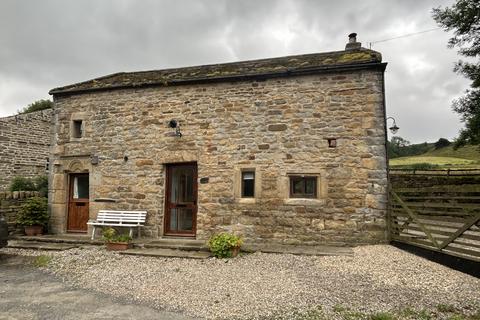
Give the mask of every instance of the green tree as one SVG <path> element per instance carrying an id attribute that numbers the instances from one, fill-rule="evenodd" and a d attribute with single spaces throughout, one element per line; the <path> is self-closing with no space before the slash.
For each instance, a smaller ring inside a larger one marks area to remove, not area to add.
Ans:
<path id="1" fill-rule="evenodd" d="M 42 110 L 53 108 L 53 102 L 50 100 L 40 99 L 42 100 L 38 100 L 30 104 L 26 107 L 19 111 L 17 112 L 20 114 L 24 114 Z"/>
<path id="2" fill-rule="evenodd" d="M 459 54 L 471 59 L 470 61 L 459 61 L 455 64 L 454 71 L 463 75 L 467 78 L 472 81 L 471 88 L 467 90 L 464 96 L 458 99 L 453 102 L 453 110 L 461 115 L 461 119 L 465 124 L 465 128 L 461 129 L 459 136 L 455 143 L 455 148 L 468 144 L 480 144 L 480 40 L 480 2 L 477 0 L 459 0 L 450 7 L 442 8 L 440 7 L 433 9 L 432 14 L 435 21 L 446 31 L 453 31 L 454 36 L 449 39 L 448 45 L 450 48 L 459 47 Z"/>
<path id="3" fill-rule="evenodd" d="M 438 149 L 446 147 L 450 145 L 451 143 L 448 139 L 444 138 L 440 138 L 434 145 L 435 149 Z"/>
<path id="4" fill-rule="evenodd" d="M 391 141 L 387 141 L 387 147 L 388 157 L 391 158 L 395 158 L 400 157 L 404 155 L 404 151 L 403 153 L 404 148 L 410 144 L 410 142 L 398 136 L 392 136 Z"/>

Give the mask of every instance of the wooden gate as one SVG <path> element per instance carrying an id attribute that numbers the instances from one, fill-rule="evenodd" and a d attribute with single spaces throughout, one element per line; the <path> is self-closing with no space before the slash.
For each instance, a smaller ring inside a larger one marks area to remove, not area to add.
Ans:
<path id="1" fill-rule="evenodd" d="M 389 225 L 391 240 L 397 241 L 456 256 L 480 262 L 480 185 L 443 185 L 401 188 L 390 186 L 389 203 Z"/>

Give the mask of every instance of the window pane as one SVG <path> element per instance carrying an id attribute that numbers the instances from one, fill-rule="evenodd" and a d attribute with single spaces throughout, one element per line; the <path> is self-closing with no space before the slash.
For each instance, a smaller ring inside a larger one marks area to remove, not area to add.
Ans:
<path id="1" fill-rule="evenodd" d="M 254 176 L 254 172 L 242 172 L 242 197 L 254 197 L 254 186 L 255 182 Z"/>
<path id="2" fill-rule="evenodd" d="M 73 123 L 73 137 L 77 138 L 81 138 L 83 134 L 82 121 L 80 120 L 74 120 Z"/>
<path id="3" fill-rule="evenodd" d="M 193 228 L 193 212 L 191 209 L 185 208 L 172 208 L 170 212 L 170 230 L 173 231 L 191 231 Z"/>
<path id="4" fill-rule="evenodd" d="M 171 180 L 171 190 L 170 201 L 174 203 L 180 203 L 193 202 L 194 188 L 194 183 L 193 179 L 194 175 L 194 171 L 190 168 L 183 168 L 179 167 L 173 169 Z"/>
<path id="5" fill-rule="evenodd" d="M 177 210 L 178 222 L 177 226 L 179 231 L 191 231 L 193 228 L 193 212 L 191 209 L 185 208 L 178 208 Z"/>
<path id="6" fill-rule="evenodd" d="M 290 196 L 294 198 L 316 198 L 316 191 L 317 177 L 307 177 L 291 176 L 290 179 Z"/>
<path id="7" fill-rule="evenodd" d="M 88 176 L 75 176 L 74 178 L 74 182 L 73 191 L 74 195 L 73 198 L 78 199 L 82 199 L 89 198 L 89 180 Z"/>
<path id="8" fill-rule="evenodd" d="M 305 193 L 309 195 L 314 195 L 315 193 L 316 178 L 306 178 L 305 185 Z"/>
<path id="9" fill-rule="evenodd" d="M 243 174 L 243 179 L 246 180 L 253 180 L 254 178 L 254 173 L 252 172 L 245 172 L 241 173 Z"/>
<path id="10" fill-rule="evenodd" d="M 304 183 L 302 178 L 292 178 L 291 182 L 293 187 L 292 190 L 294 195 L 295 194 L 303 194 L 304 192 Z"/>
<path id="11" fill-rule="evenodd" d="M 177 210 L 176 208 L 172 208 L 170 212 L 170 230 L 177 230 L 177 221 L 178 217 L 177 214 Z"/>

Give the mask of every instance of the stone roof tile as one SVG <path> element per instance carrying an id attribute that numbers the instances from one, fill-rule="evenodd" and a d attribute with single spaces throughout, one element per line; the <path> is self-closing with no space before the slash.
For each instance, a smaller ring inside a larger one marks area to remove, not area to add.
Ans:
<path id="1" fill-rule="evenodd" d="M 207 81 L 218 81 L 249 77 L 262 76 L 268 77 L 283 74 L 290 74 L 315 70 L 319 71 L 350 67 L 369 64 L 377 64 L 381 62 L 381 54 L 372 50 L 361 48 L 362 49 L 290 56 L 266 59 L 207 65 L 159 70 L 132 72 L 121 72 L 70 85 L 52 89 L 49 93 L 54 95 L 102 90 L 109 90 L 130 87 L 177 84 Z"/>

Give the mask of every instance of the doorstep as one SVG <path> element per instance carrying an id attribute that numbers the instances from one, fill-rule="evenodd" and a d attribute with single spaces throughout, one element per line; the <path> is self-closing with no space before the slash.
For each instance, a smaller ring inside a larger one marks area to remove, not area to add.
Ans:
<path id="1" fill-rule="evenodd" d="M 155 249 L 170 249 L 174 250 L 197 251 L 209 251 L 205 240 L 200 240 L 184 238 L 168 238 L 164 237 L 166 238 L 153 239 L 149 241 L 145 241 L 143 245 L 144 248 Z"/>
<path id="2" fill-rule="evenodd" d="M 55 251 L 62 251 L 72 249 L 77 247 L 80 245 L 63 243 L 45 242 L 36 241 L 28 240 L 30 241 L 18 240 L 9 240 L 7 248 L 22 249 L 38 250 Z"/>
<path id="3" fill-rule="evenodd" d="M 102 245 L 105 243 L 100 240 L 91 240 L 89 236 L 85 235 L 73 234 L 62 234 L 58 235 L 49 235 L 27 236 L 14 236 L 9 238 L 13 240 L 29 241 L 49 243 L 62 243 L 80 245 Z"/>

